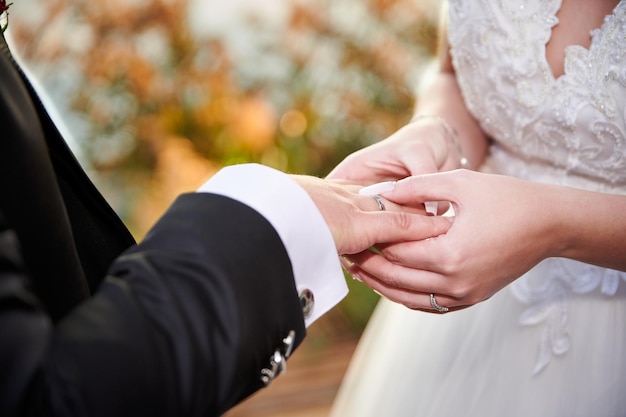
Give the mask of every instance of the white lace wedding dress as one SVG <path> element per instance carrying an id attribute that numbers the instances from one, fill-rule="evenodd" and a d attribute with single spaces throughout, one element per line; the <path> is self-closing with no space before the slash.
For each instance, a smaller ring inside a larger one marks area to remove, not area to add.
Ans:
<path id="1" fill-rule="evenodd" d="M 564 259 L 548 259 L 487 301 L 466 310 L 441 316 L 412 311 L 384 300 L 379 304 L 357 350 L 331 413 L 332 417 L 626 417 L 626 274 Z M 451 0 L 449 8 L 449 39 L 460 85 L 469 108 L 495 142 L 484 169 L 541 182 L 554 183 L 609 193 L 626 194 L 626 0 L 622 0 L 599 29 L 593 30 L 591 47 L 570 46 L 566 51 L 565 74 L 555 79 L 546 60 L 545 50 L 562 0 Z M 542 216 L 541 207 L 537 207 L 536 216 Z M 577 207 L 563 207 L 564 212 Z"/>

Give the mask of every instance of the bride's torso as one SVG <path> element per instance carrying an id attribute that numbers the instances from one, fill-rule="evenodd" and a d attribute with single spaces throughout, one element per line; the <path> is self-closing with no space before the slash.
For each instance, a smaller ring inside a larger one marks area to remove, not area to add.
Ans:
<path id="1" fill-rule="evenodd" d="M 535 181 L 565 185 L 603 192 L 626 194 L 626 0 L 563 0 L 509 0 L 450 0 L 448 30 L 450 51 L 459 84 L 468 108 L 493 142 L 483 170 L 511 175 Z M 569 348 L 567 314 L 573 295 L 599 293 L 615 299 L 620 283 L 626 285 L 626 273 L 606 269 L 566 259 L 547 259 L 511 285 L 510 289 L 517 299 L 528 306 L 519 321 L 524 324 L 542 324 L 545 332 L 541 339 L 540 354 L 535 371 L 543 369 L 550 361 L 552 354 L 564 354 Z"/>
<path id="2" fill-rule="evenodd" d="M 525 0 L 521 1 L 493 0 L 451 0 L 448 27 L 451 52 L 459 83 L 468 107 L 494 142 L 488 162 L 490 168 L 507 174 L 538 181 L 563 184 L 599 191 L 626 194 L 626 3 L 613 0 L 564 0 Z"/>

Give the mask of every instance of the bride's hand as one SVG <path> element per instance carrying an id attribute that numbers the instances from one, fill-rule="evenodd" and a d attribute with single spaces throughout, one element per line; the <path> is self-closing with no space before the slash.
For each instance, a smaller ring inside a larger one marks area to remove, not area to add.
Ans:
<path id="1" fill-rule="evenodd" d="M 457 167 L 459 156 L 456 149 L 451 148 L 452 138 L 445 136 L 450 134 L 441 120 L 435 117 L 423 117 L 406 125 L 387 138 L 375 144 L 360 150 L 348 156 L 328 175 L 326 179 L 343 180 L 366 185 L 378 182 L 401 179 L 412 175 L 432 173 Z"/>
<path id="2" fill-rule="evenodd" d="M 456 213 L 453 224 L 447 233 L 427 240 L 377 246 L 383 256 L 368 251 L 349 256 L 354 263 L 350 271 L 368 285 L 388 298 L 414 309 L 433 311 L 430 294 L 435 294 L 438 303 L 453 310 L 463 308 L 485 300 L 530 269 L 544 258 L 552 256 L 558 241 L 557 225 L 559 217 L 558 204 L 554 203 L 555 187 L 528 182 L 508 177 L 461 170 L 415 177 L 397 182 L 393 190 L 382 195 L 399 204 L 420 204 L 425 201 L 451 201 Z"/>
<path id="3" fill-rule="evenodd" d="M 404 207 L 386 200 L 382 202 L 385 210 L 381 211 L 377 201 L 370 195 L 359 195 L 360 186 L 340 184 L 336 182 L 308 176 L 295 176 L 291 176 L 311 197 L 323 216 L 331 231 L 339 254 L 354 254 L 365 250 L 378 243 L 403 242 L 429 238 L 446 232 L 452 223 L 447 219 L 437 217 L 427 216 L 422 208 Z"/>

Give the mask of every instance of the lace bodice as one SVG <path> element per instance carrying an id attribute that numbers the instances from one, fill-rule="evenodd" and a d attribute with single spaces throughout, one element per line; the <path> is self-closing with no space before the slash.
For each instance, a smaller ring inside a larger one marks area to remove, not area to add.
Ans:
<path id="1" fill-rule="evenodd" d="M 555 78 L 546 59 L 546 45 L 558 20 L 556 16 L 562 0 L 523 0 L 519 1 L 495 0 L 450 0 L 448 30 L 451 53 L 459 84 L 468 108 L 494 142 L 484 169 L 537 181 L 572 186 L 602 192 L 626 194 L 626 0 L 622 0 L 599 28 L 594 30 L 590 47 L 570 46 L 565 51 L 564 75 Z M 548 364 L 551 354 L 562 354 L 569 349 L 567 330 L 567 299 L 573 294 L 585 294 L 598 290 L 607 295 L 615 295 L 620 281 L 626 281 L 626 274 L 563 259 L 549 259 L 510 286 L 517 298 L 529 306 L 520 320 L 523 324 L 545 324 L 540 355 L 535 371 L 541 370 Z"/>
<path id="2" fill-rule="evenodd" d="M 508 155 L 505 170 L 511 161 L 522 162 L 511 166 L 514 175 L 603 191 L 626 193 L 626 2 L 620 2 L 612 15 L 606 17 L 603 26 L 593 31 L 591 47 L 571 46 L 566 49 L 565 74 L 555 79 L 546 59 L 546 45 L 558 20 L 555 16 L 560 7 L 561 0 L 526 0 L 522 1 L 490 0 L 469 1 L 452 0 L 450 6 L 449 40 L 459 83 L 469 108 L 485 130 L 497 143 L 494 150 L 495 158 L 501 158 L 500 152 Z M 520 169 L 529 162 L 532 169 Z"/>

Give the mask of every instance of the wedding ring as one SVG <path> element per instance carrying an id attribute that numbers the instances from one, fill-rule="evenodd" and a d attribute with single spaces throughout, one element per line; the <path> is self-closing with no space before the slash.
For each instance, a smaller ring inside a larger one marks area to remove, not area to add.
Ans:
<path id="1" fill-rule="evenodd" d="M 381 211 L 385 211 L 386 209 L 381 197 L 377 194 L 372 195 L 372 196 L 376 201 L 378 205 L 379 210 Z"/>
<path id="2" fill-rule="evenodd" d="M 444 313 L 449 311 L 449 308 L 447 307 L 442 306 L 438 304 L 433 293 L 431 293 L 430 296 L 430 301 L 431 305 L 436 311 Z"/>

